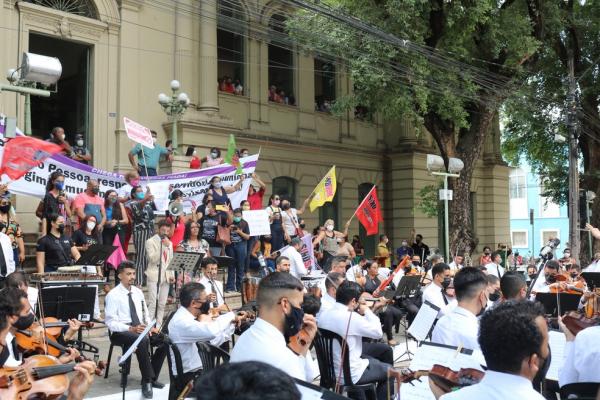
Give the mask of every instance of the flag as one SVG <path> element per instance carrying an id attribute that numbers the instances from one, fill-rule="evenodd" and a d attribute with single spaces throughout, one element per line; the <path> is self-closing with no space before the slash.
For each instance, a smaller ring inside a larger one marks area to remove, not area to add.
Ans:
<path id="1" fill-rule="evenodd" d="M 336 186 L 335 165 L 329 171 L 323 178 L 313 191 L 314 195 L 309 204 L 310 210 L 312 212 L 317 208 L 323 206 L 327 202 L 332 201 L 335 195 L 336 191 Z"/>
<path id="2" fill-rule="evenodd" d="M 119 239 L 119 235 L 117 234 L 114 239 L 112 245 L 117 247 L 106 261 L 106 263 L 112 265 L 115 270 L 118 266 L 122 261 L 126 261 L 127 259 L 124 252 Z"/>
<path id="3" fill-rule="evenodd" d="M 357 208 L 355 214 L 365 229 L 368 236 L 378 233 L 378 224 L 383 221 L 380 204 L 377 195 L 376 186 L 373 187 Z"/>
<path id="4" fill-rule="evenodd" d="M 239 156 L 236 150 L 236 144 L 234 135 L 230 134 L 227 153 L 224 159 L 225 162 L 231 165 L 236 167 L 236 173 L 241 174 L 243 171 L 243 167 L 240 161 Z"/>
<path id="5" fill-rule="evenodd" d="M 23 176 L 30 170 L 42 163 L 48 158 L 62 151 L 61 146 L 32 137 L 28 136 L 18 136 L 14 138 L 8 138 L 2 139 L 2 162 L 0 166 L 0 176 L 4 175 L 8 176 L 11 180 L 17 180 Z"/>

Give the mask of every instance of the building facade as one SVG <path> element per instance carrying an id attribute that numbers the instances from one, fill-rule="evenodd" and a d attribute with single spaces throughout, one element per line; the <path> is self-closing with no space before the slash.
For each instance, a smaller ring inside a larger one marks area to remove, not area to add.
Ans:
<path id="1" fill-rule="evenodd" d="M 557 254 L 561 255 L 568 242 L 569 232 L 568 206 L 554 203 L 551 199 L 544 196 L 544 184 L 541 178 L 531 172 L 530 167 L 523 162 L 519 167 L 511 168 L 509 179 L 510 213 L 510 231 L 512 248 L 524 256 L 538 255 L 541 248 L 547 243 L 550 238 L 559 238 L 561 242 L 558 248 Z"/>
<path id="2" fill-rule="evenodd" d="M 25 51 L 58 57 L 63 65 L 63 74 L 56 93 L 49 100 L 32 98 L 32 126 L 34 135 L 46 137 L 53 125 L 65 126 L 69 140 L 77 133 L 83 133 L 93 155 L 93 165 L 108 170 L 125 171 L 131 168 L 126 156 L 132 146 L 123 129 L 123 117 L 128 117 L 158 131 L 161 143 L 171 136 L 172 125 L 157 103 L 157 94 L 169 91 L 169 81 L 177 79 L 192 102 L 177 126 L 178 155 L 172 164 L 160 167 L 163 173 L 187 169 L 188 160 L 181 155 L 190 144 L 203 156 L 214 146 L 225 149 L 229 133 L 235 133 L 238 147 L 261 153 L 257 170 L 272 192 L 289 196 L 295 205 L 301 204 L 331 165 L 336 165 L 338 173 L 338 191 L 334 202 L 304 217 L 310 229 L 331 216 L 341 228 L 373 184 L 378 184 L 386 222 L 380 228 L 396 245 L 414 227 L 430 246 L 441 246 L 439 220 L 427 217 L 416 209 L 419 190 L 436 181 L 426 172 L 426 154 L 435 152 L 435 145 L 427 132 L 407 122 L 388 122 L 363 110 L 337 117 L 328 112 L 331 102 L 352 90 L 352 83 L 341 62 L 286 45 L 284 25 L 290 10 L 281 8 L 279 2 L 262 0 L 181 0 L 170 2 L 151 0 L 82 0 L 67 2 L 48 0 L 3 0 L 3 12 L 0 16 L 2 43 L 0 67 L 5 70 L 18 66 Z M 473 179 L 475 230 L 481 245 L 508 241 L 508 169 L 500 158 L 499 132 L 497 128 L 487 141 L 482 159 Z M 24 117 L 24 100 L 13 93 L 1 93 L 0 111 L 17 117 L 21 127 Z M 36 200 L 18 199 L 18 207 L 24 212 L 35 209 Z M 374 237 L 366 238 L 360 229 L 369 254 L 377 244 Z M 227 78 L 239 83 L 232 94 Z M 353 220 L 351 233 L 359 233 L 358 221 Z"/>

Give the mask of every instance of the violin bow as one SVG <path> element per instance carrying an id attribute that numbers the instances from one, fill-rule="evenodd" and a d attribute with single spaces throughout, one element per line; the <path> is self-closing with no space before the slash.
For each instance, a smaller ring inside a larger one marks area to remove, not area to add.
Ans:
<path id="1" fill-rule="evenodd" d="M 223 294 L 219 289 L 217 283 L 216 285 L 216 281 L 214 281 L 212 277 L 207 276 L 208 279 L 211 284 L 212 282 L 212 284 L 217 292 L 219 292 L 215 294 L 219 294 L 223 300 L 223 304 L 226 306 L 228 311 L 231 311 L 231 309 L 227 303 Z M 217 302 L 218 304 L 218 300 L 217 298 Z"/>
<path id="2" fill-rule="evenodd" d="M 44 317 L 45 319 L 42 297 L 42 292 L 41 281 L 37 281 L 38 297 L 38 302 L 40 313 L 40 317 L 39 321 L 42 328 L 43 333 L 42 338 L 44 349 L 46 354 L 48 354 L 48 345 L 46 336 L 45 331 L 46 331 Z"/>
<path id="3" fill-rule="evenodd" d="M 341 378 L 343 369 L 346 350 L 348 348 L 347 343 L 347 339 L 352 315 L 355 311 L 349 310 L 350 312 L 345 333 L 341 345 L 341 352 L 340 367 L 338 373 L 337 380 L 336 378 L 335 392 L 338 393 L 341 385 Z"/>

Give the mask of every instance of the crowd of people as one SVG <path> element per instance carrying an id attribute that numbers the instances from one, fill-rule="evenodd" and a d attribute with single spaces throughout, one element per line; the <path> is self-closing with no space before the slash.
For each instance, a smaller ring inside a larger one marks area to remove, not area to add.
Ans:
<path id="1" fill-rule="evenodd" d="M 240 96 L 244 95 L 244 90 L 240 80 L 236 78 L 235 80 L 228 76 L 223 77 L 218 79 L 218 90 L 224 92 L 236 95 L 240 95 Z"/>
<path id="2" fill-rule="evenodd" d="M 296 105 L 295 97 L 291 94 L 286 94 L 284 89 L 275 85 L 270 85 L 268 95 L 268 100 L 276 103 L 294 106 Z"/>

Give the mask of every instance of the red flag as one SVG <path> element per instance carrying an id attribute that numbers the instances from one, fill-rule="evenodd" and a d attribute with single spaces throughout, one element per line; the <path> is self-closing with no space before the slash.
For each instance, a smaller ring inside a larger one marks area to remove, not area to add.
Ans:
<path id="1" fill-rule="evenodd" d="M 27 172 L 55 154 L 59 153 L 62 149 L 59 145 L 28 136 L 16 136 L 18 137 L 7 139 L 3 139 L 3 150 L 2 163 L 0 167 L 0 176 L 6 174 L 11 180 L 17 180 L 26 174 Z"/>
<path id="2" fill-rule="evenodd" d="M 367 237 L 368 236 L 378 233 L 378 226 L 379 222 L 383 222 L 382 214 L 380 205 L 375 188 L 374 186 L 358 207 L 355 214 L 366 230 Z"/>

